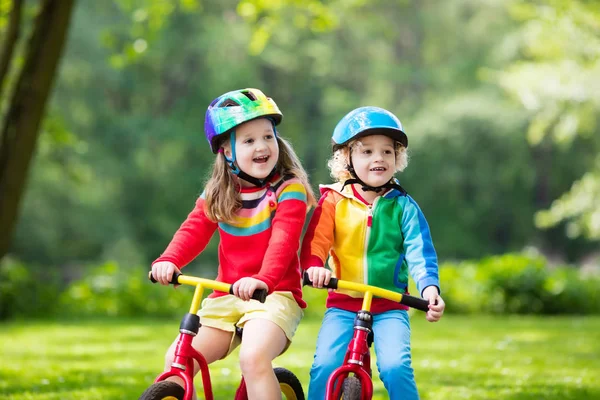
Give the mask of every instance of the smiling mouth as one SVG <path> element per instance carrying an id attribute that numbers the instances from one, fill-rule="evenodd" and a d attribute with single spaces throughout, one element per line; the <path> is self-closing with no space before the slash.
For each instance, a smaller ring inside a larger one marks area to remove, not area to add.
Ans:
<path id="1" fill-rule="evenodd" d="M 254 158 L 253 157 L 253 161 L 257 163 L 266 163 L 268 161 L 269 157 L 270 156 L 263 156 Z"/>
<path id="2" fill-rule="evenodd" d="M 386 168 L 382 167 L 374 167 L 376 168 L 371 168 L 370 171 L 381 172 L 383 172 L 387 170 Z"/>

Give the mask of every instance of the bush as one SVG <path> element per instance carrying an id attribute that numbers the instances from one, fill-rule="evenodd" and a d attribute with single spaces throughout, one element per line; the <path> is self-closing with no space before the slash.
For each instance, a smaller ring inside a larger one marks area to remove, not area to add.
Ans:
<path id="1" fill-rule="evenodd" d="M 181 287 L 177 289 L 150 284 L 147 279 L 147 268 L 143 267 L 124 269 L 111 262 L 90 268 L 83 279 L 73 282 L 60 295 L 58 279 L 47 269 L 37 269 L 7 258 L 0 263 L 0 320 L 21 317 L 45 317 L 57 315 L 59 309 L 61 317 L 97 317 L 180 316 L 188 310 L 193 294 L 193 288 Z M 571 267 L 550 268 L 543 257 L 518 254 L 507 254 L 474 261 L 465 261 L 457 263 L 446 263 L 440 266 L 440 277 L 442 292 L 449 313 L 479 313 L 600 314 L 600 276 L 582 276 L 578 269 Z M 308 305 L 304 318 L 323 318 L 327 291 L 304 287 L 304 298 Z M 411 293 L 417 293 L 411 281 Z"/>
<path id="2" fill-rule="evenodd" d="M 162 316 L 183 315 L 189 308 L 193 294 L 193 290 L 184 286 L 175 290 L 171 287 L 165 287 L 158 285 L 152 285 L 147 278 L 148 269 L 140 267 L 127 269 L 122 269 L 114 262 L 108 262 L 95 268 L 84 278 L 70 285 L 61 297 L 61 304 L 66 316 L 108 316 L 135 317 L 143 315 Z"/>
<path id="3" fill-rule="evenodd" d="M 55 278 L 47 271 L 36 270 L 32 268 L 28 268 L 23 264 L 14 259 L 4 258 L 0 263 L 0 320 L 12 318 L 20 318 L 43 317 L 53 315 L 56 311 L 56 306 L 59 295 L 58 285 Z"/>
<path id="4" fill-rule="evenodd" d="M 456 264 L 443 264 L 440 268 L 440 277 L 442 289 L 448 312 L 465 313 L 481 312 L 505 313 L 578 314 L 600 313 L 600 296 L 596 290 L 600 283 L 600 276 L 582 277 L 578 269 L 566 266 L 555 268 L 549 268 L 544 257 L 515 254 L 507 254 L 483 259 L 478 262 L 469 261 Z"/>
<path id="5" fill-rule="evenodd" d="M 502 256 L 492 257 L 484 259 L 479 263 L 478 268 L 479 281 L 488 287 L 489 292 L 493 295 L 488 305 L 492 311 L 503 313 L 539 313 L 544 307 L 543 301 L 545 296 L 544 283 L 548 274 L 548 270 L 544 259 L 540 257 L 532 257 L 513 254 L 508 254 Z"/>

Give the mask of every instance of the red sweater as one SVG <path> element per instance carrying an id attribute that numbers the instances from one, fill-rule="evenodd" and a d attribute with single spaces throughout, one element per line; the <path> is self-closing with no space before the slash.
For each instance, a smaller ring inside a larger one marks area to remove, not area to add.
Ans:
<path id="1" fill-rule="evenodd" d="M 266 187 L 245 189 L 241 190 L 242 208 L 237 212 L 234 223 L 213 222 L 208 219 L 204 211 L 205 203 L 203 194 L 197 201 L 195 207 L 177 231 L 167 248 L 155 262 L 168 261 L 173 263 L 180 269 L 193 260 L 207 245 L 215 231 L 219 230 L 220 240 L 218 251 L 219 266 L 216 280 L 231 284 L 244 277 L 253 277 L 266 283 L 270 293 L 274 291 L 291 291 L 300 307 L 305 308 L 306 304 L 302 299 L 300 271 L 298 252 L 300 238 L 306 215 L 307 205 L 306 189 L 297 178 L 285 180 L 276 176 Z M 210 297 L 219 297 L 227 294 L 215 291 Z"/>

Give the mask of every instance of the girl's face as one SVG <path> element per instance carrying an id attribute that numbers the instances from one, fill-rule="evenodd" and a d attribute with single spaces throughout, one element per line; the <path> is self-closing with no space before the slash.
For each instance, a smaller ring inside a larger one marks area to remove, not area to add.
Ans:
<path id="1" fill-rule="evenodd" d="M 356 175 L 365 183 L 370 186 L 377 187 L 386 184 L 393 176 L 395 172 L 395 155 L 394 140 L 384 135 L 371 135 L 360 139 L 352 148 L 352 162 Z"/>
<path id="2" fill-rule="evenodd" d="M 236 159 L 235 163 L 239 169 L 251 176 L 260 179 L 266 178 L 271 172 L 277 163 L 279 155 L 279 147 L 273 130 L 273 126 L 270 120 L 263 118 L 253 120 L 249 121 L 235 128 L 235 132 L 236 140 L 235 145 Z M 224 147 L 225 154 L 229 159 L 232 156 L 231 147 L 228 142 Z M 242 186 L 252 186 L 252 184 L 240 179 Z"/>

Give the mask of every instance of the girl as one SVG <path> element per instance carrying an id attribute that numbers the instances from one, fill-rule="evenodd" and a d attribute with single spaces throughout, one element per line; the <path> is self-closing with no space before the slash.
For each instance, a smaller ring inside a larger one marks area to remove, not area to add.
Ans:
<path id="1" fill-rule="evenodd" d="M 408 141 L 399 120 L 389 111 L 375 107 L 362 107 L 352 111 L 339 122 L 333 133 L 334 154 L 328 164 L 332 176 L 339 183 L 322 187 L 322 196 L 310 222 L 302 247 L 301 260 L 315 287 L 321 287 L 329 282 L 332 273 L 323 266 L 329 254 L 330 269 L 340 279 L 377 286 L 402 293 L 407 293 L 409 271 L 422 295 L 430 304 L 426 319 L 433 322 L 439 320 L 445 307 L 439 292 L 437 259 L 426 220 L 416 203 L 399 185 L 394 176 L 395 171 L 403 171 L 407 164 L 406 148 Z M 372 303 L 374 344 L 380 376 L 392 400 L 410 400 L 419 399 L 411 365 L 409 319 L 405 306 L 383 299 L 373 299 Z M 361 294 L 353 292 L 330 292 L 327 301 L 327 308 L 317 342 L 308 395 L 309 400 L 324 400 L 327 381 L 334 370 L 342 365 L 347 347 L 353 335 L 354 319 L 362 304 Z"/>
<path id="2" fill-rule="evenodd" d="M 302 299 L 298 255 L 299 241 L 307 210 L 315 202 L 306 173 L 288 142 L 278 136 L 275 126 L 281 122 L 282 115 L 274 101 L 255 88 L 229 92 L 215 99 L 208 107 L 205 120 L 205 134 L 216 158 L 210 179 L 192 211 L 176 233 L 165 251 L 152 265 L 153 277 L 164 285 L 168 284 L 174 273 L 194 259 L 205 247 L 216 230 L 220 234 L 218 275 L 216 279 L 233 285 L 234 295 L 215 292 L 205 299 L 199 313 L 202 325 L 192 345 L 211 363 L 228 355 L 237 345 L 235 332 L 236 326 L 244 328 L 239 360 L 250 399 L 280 399 L 280 389 L 272 369 L 272 360 L 287 348 L 299 323 L 306 305 Z M 249 299 L 257 288 L 267 289 L 270 294 L 264 304 Z M 166 355 L 166 369 L 170 367 L 173 359 L 175 341 Z M 184 385 L 178 378 L 174 378 L 179 384 Z"/>

